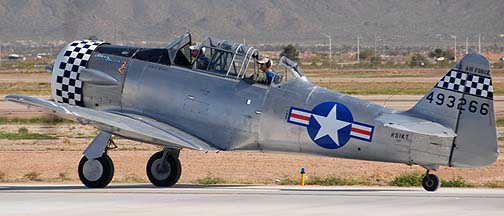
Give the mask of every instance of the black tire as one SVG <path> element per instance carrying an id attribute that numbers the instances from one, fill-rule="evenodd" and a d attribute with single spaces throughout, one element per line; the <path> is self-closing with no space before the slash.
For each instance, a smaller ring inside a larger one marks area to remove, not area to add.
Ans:
<path id="1" fill-rule="evenodd" d="M 161 187 L 168 187 L 172 186 L 177 183 L 181 175 L 182 170 L 180 160 L 176 156 L 172 155 L 167 155 L 166 162 L 167 167 L 162 167 L 161 160 L 163 155 L 163 151 L 156 153 L 152 155 L 147 164 L 146 169 L 147 175 L 151 183 L 156 186 Z"/>
<path id="2" fill-rule="evenodd" d="M 110 157 L 105 153 L 102 157 L 91 160 L 88 160 L 84 155 L 81 160 L 78 167 L 78 171 L 79 177 L 81 181 L 86 187 L 91 188 L 103 188 L 107 186 L 111 181 L 114 175 L 114 166 L 112 161 Z"/>
<path id="3" fill-rule="evenodd" d="M 440 186 L 440 181 L 439 177 L 433 174 L 427 174 L 429 175 L 425 175 L 422 181 L 422 184 L 423 188 L 427 191 L 432 192 L 436 191 Z"/>

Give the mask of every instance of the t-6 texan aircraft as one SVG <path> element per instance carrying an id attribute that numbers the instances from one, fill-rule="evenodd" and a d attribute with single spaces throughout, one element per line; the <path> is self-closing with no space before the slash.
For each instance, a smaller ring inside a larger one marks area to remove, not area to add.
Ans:
<path id="1" fill-rule="evenodd" d="M 317 86 L 307 80 L 299 65 L 283 56 L 276 65 L 276 72 L 269 84 L 250 79 L 263 72 L 258 68 L 259 51 L 251 46 L 208 37 L 199 47 L 199 54 L 194 57 L 190 53 L 192 43 L 190 33 L 185 33 L 163 48 L 143 48 L 113 45 L 99 41 L 82 40 L 69 43 L 58 55 L 52 71 L 51 88 L 53 101 L 18 95 L 5 96 L 7 100 L 48 110 L 62 117 L 99 128 L 100 132 L 86 149 L 78 167 L 79 180 L 89 188 L 107 187 L 113 177 L 114 165 L 107 152 L 113 146 L 112 135 L 151 144 L 164 146 L 164 150 L 153 154 L 147 164 L 146 171 L 149 179 L 155 186 L 173 186 L 181 176 L 181 164 L 178 158 L 181 149 L 228 151 L 236 150 L 296 153 L 364 160 L 420 165 L 427 170 L 422 184 L 426 191 L 436 191 L 440 185 L 439 177 L 429 172 L 442 166 L 457 167 L 480 167 L 494 163 L 498 156 L 498 150 L 490 66 L 486 58 L 478 54 L 468 54 L 447 73 L 414 107 L 407 111 L 397 111 Z"/>

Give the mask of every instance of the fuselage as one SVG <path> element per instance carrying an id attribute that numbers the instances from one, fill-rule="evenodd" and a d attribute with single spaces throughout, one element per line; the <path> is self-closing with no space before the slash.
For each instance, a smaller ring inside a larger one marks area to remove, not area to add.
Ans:
<path id="1" fill-rule="evenodd" d="M 352 112 L 354 121 L 372 125 L 375 131 L 389 130 L 372 121 L 385 113 L 397 113 L 394 110 L 320 87 L 302 79 L 293 79 L 277 85 L 251 84 L 242 80 L 204 71 L 173 65 L 166 65 L 148 62 L 130 58 L 97 53 L 91 58 L 88 67 L 105 72 L 122 83 L 112 86 L 96 85 L 91 82 L 83 82 L 84 105 L 93 109 L 116 110 L 140 114 L 174 126 L 225 150 L 254 150 L 311 154 L 338 157 L 406 163 L 410 163 L 409 141 L 398 145 L 376 141 L 389 138 L 376 133 L 374 140 L 366 141 L 350 138 L 344 147 L 336 149 L 330 149 L 319 146 L 310 138 L 306 127 L 288 123 L 289 113 L 292 107 L 309 110 L 324 102 L 331 101 L 343 104 Z M 123 62 L 127 62 L 127 68 L 124 74 L 117 73 Z"/>

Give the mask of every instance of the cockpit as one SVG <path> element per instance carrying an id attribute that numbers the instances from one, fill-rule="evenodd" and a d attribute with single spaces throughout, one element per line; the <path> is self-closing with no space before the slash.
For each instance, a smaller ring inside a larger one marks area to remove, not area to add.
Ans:
<path id="1" fill-rule="evenodd" d="M 259 58 L 259 50 L 251 46 L 244 44 L 236 43 L 216 38 L 210 37 L 206 38 L 201 44 L 193 45 L 191 39 L 190 33 L 186 32 L 166 46 L 172 65 L 189 68 L 193 70 L 214 75 L 233 79 L 246 80 L 251 77 L 256 73 L 265 73 L 260 70 L 257 62 Z M 303 72 L 297 63 L 285 57 L 281 57 L 278 63 L 274 68 L 274 76 L 270 83 L 273 85 L 279 85 L 294 79 L 301 79 L 306 80 Z"/>

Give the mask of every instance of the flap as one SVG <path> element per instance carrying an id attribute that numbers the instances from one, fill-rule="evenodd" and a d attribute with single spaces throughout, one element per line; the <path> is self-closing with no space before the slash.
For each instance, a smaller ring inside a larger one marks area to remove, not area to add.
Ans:
<path id="1" fill-rule="evenodd" d="M 13 95 L 9 95 L 5 97 L 6 100 L 26 105 L 30 105 L 48 110 L 64 118 L 76 121 L 82 124 L 90 124 L 104 131 L 120 135 L 135 140 L 157 144 L 171 146 L 178 148 L 186 148 L 198 150 L 220 150 L 220 148 L 209 144 L 191 135 L 168 124 L 136 114 L 122 113 L 118 111 L 105 111 L 95 110 L 83 107 L 49 101 L 32 97 Z"/>

